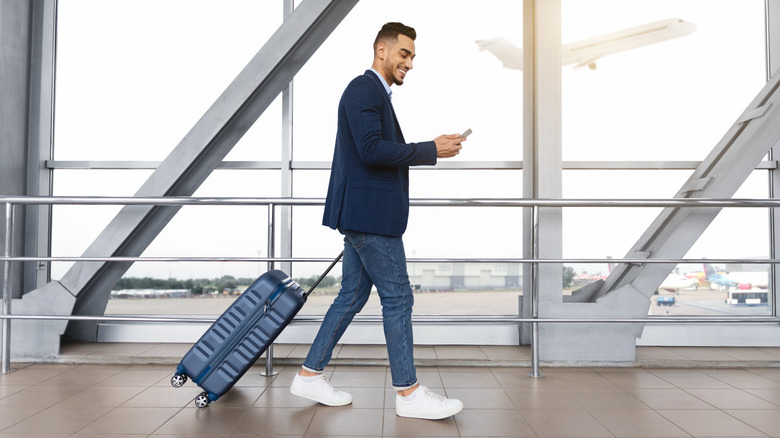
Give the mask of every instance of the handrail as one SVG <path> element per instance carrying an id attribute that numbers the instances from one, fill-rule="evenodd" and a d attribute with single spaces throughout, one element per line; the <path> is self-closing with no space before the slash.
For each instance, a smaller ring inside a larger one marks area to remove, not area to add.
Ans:
<path id="1" fill-rule="evenodd" d="M 430 258 L 408 259 L 409 262 L 432 263 L 532 263 L 530 297 L 532 316 L 528 318 L 509 316 L 484 316 L 466 315 L 413 317 L 415 323 L 461 323 L 465 322 L 532 323 L 532 377 L 540 377 L 538 347 L 538 323 L 637 323 L 648 324 L 761 323 L 780 324 L 780 317 L 734 317 L 722 318 L 700 317 L 598 318 L 538 318 L 538 290 L 536 266 L 546 263 L 626 263 L 637 264 L 660 263 L 732 263 L 779 264 L 780 259 L 746 259 L 724 258 L 716 259 L 630 258 L 591 259 L 585 258 L 571 258 L 543 259 L 538 257 L 538 212 L 540 208 L 583 207 L 647 207 L 774 208 L 780 207 L 780 199 L 732 199 L 710 198 L 636 199 L 535 199 L 513 198 L 474 198 L 470 199 L 414 199 L 410 201 L 411 206 L 457 207 L 520 207 L 533 209 L 533 254 L 531 258 Z M 320 258 L 247 257 L 16 257 L 12 255 L 14 207 L 20 205 L 143 205 L 155 206 L 222 205 L 263 206 L 269 208 L 269 254 L 273 254 L 274 236 L 274 207 L 279 206 L 324 206 L 324 200 L 319 198 L 246 198 L 224 197 L 124 197 L 60 196 L 46 197 L 0 196 L 0 202 L 6 206 L 4 252 L 0 258 L 4 265 L 0 343 L 0 350 L 3 374 L 10 372 L 10 320 L 55 320 L 211 323 L 216 319 L 208 318 L 54 315 L 11 315 L 11 263 L 51 261 L 72 262 L 84 261 L 101 262 L 267 262 L 270 268 L 276 262 L 326 262 L 331 260 Z M 321 316 L 297 316 L 295 322 L 321 322 Z M 382 321 L 377 317 L 355 317 L 358 322 Z M 269 348 L 267 361 L 273 361 Z"/>

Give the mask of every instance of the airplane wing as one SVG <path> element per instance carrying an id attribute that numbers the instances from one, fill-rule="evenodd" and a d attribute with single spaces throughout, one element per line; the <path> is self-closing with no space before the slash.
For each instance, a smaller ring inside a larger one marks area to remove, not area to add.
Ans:
<path id="1" fill-rule="evenodd" d="M 505 68 L 521 70 L 523 69 L 523 50 L 502 37 L 498 37 L 487 40 L 477 40 L 476 42 L 479 46 L 481 50 L 487 50 L 500 60 Z"/>
<path id="2" fill-rule="evenodd" d="M 563 45 L 562 50 L 562 65 L 575 64 L 575 69 L 587 66 L 591 69 L 595 69 L 597 60 L 604 56 L 679 37 L 693 33 L 696 29 L 696 25 L 677 18 L 668 19 L 643 25 Z M 523 54 L 522 48 L 518 48 L 501 36 L 487 40 L 476 41 L 481 50 L 487 50 L 503 62 L 504 67 L 514 69 L 522 70 L 523 66 L 522 60 Z"/>

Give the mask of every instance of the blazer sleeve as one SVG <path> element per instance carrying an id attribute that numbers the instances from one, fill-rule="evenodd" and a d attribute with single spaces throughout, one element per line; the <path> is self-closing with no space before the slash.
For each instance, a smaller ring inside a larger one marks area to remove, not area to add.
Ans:
<path id="1" fill-rule="evenodd" d="M 367 165 L 401 167 L 399 166 L 434 165 L 437 161 L 436 145 L 433 141 L 417 143 L 406 143 L 389 140 L 395 138 L 402 138 L 399 131 L 397 135 L 390 135 L 382 130 L 398 129 L 392 109 L 386 97 L 370 79 L 364 77 L 363 80 L 355 80 L 345 92 L 342 101 L 353 139 L 354 138 L 361 161 Z"/>

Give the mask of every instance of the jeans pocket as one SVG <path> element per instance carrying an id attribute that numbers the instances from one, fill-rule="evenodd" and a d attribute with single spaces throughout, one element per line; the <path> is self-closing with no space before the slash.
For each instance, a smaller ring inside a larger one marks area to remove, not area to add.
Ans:
<path id="1" fill-rule="evenodd" d="M 348 231 L 344 231 L 343 234 L 345 236 L 345 240 L 351 244 L 356 250 L 366 244 L 366 237 L 364 233 L 358 232 Z"/>

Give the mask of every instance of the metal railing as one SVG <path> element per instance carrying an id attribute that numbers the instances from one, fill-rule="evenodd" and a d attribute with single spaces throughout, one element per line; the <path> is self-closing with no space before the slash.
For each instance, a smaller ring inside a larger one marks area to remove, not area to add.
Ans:
<path id="1" fill-rule="evenodd" d="M 4 266 L 0 342 L 2 374 L 10 372 L 11 342 L 11 320 L 52 320 L 174 323 L 213 323 L 216 318 L 119 316 L 49 315 L 12 315 L 11 265 L 15 262 L 195 262 L 267 262 L 269 270 L 278 262 L 331 262 L 326 258 L 299 258 L 271 257 L 275 252 L 275 210 L 277 206 L 322 206 L 325 200 L 310 198 L 205 198 L 183 197 L 0 197 L 0 203 L 5 205 L 5 228 L 4 251 L 0 258 Z M 22 257 L 13 255 L 14 219 L 15 208 L 22 205 L 137 205 L 170 206 L 205 205 L 218 206 L 265 206 L 268 210 L 268 257 L 128 257 L 122 256 L 100 257 Z M 780 259 L 734 259 L 610 258 L 606 259 L 566 258 L 544 259 L 539 257 L 538 227 L 540 207 L 724 207 L 771 208 L 780 207 L 780 200 L 764 199 L 687 199 L 455 199 L 418 199 L 410 201 L 412 206 L 444 207 L 502 207 L 531 208 L 533 229 L 531 246 L 533 250 L 531 258 L 427 258 L 407 259 L 411 263 L 508 263 L 531 264 L 530 317 L 465 315 L 453 316 L 423 316 L 412 318 L 415 323 L 531 323 L 532 377 L 540 377 L 538 323 L 624 323 L 665 324 L 780 323 L 778 316 L 692 317 L 600 318 L 539 318 L 539 283 L 538 268 L 540 264 L 607 263 L 634 263 L 641 264 L 664 263 L 716 263 L 779 264 Z M 293 322 L 322 322 L 322 316 L 297 316 Z M 270 346 L 266 358 L 266 373 L 272 373 L 273 350 Z M 381 322 L 381 316 L 357 317 L 358 322 Z"/>

